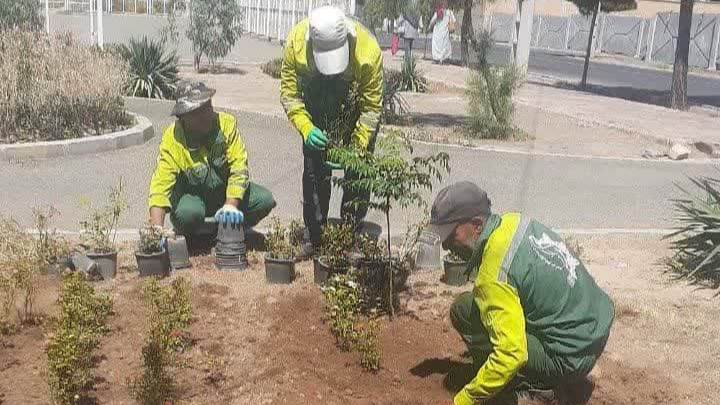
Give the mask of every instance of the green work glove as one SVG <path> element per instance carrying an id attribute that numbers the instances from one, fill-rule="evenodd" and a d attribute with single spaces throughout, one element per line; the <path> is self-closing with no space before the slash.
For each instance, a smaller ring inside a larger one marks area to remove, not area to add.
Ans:
<path id="1" fill-rule="evenodd" d="M 341 165 L 340 164 L 328 161 L 325 162 L 327 168 L 331 170 L 341 170 L 345 168 Z"/>
<path id="2" fill-rule="evenodd" d="M 310 132 L 307 137 L 305 141 L 305 146 L 312 150 L 319 151 L 325 150 L 328 140 L 320 128 L 314 127 Z"/>

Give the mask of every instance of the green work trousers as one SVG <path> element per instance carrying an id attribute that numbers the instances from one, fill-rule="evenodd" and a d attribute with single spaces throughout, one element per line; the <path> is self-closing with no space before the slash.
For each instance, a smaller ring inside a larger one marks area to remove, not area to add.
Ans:
<path id="1" fill-rule="evenodd" d="M 177 201 L 173 203 L 170 218 L 177 233 L 185 235 L 191 234 L 203 224 L 205 217 L 212 217 L 225 203 L 224 189 L 222 193 L 211 193 L 204 197 L 197 193 L 186 193 L 177 197 Z M 244 213 L 246 227 L 253 227 L 269 214 L 276 205 L 274 198 L 269 190 L 254 183 L 250 183 L 238 209 Z"/>
<path id="2" fill-rule="evenodd" d="M 566 383 L 571 383 L 585 377 L 593 368 L 604 347 L 598 348 L 597 352 L 578 356 L 566 356 L 554 354 L 547 351 L 538 337 L 527 331 L 528 362 L 511 385 L 520 387 L 524 386 L 539 389 L 551 389 Z M 453 304 L 450 311 L 451 322 L 460 335 L 467 346 L 472 357 L 475 370 L 479 370 L 493 350 L 488 334 L 481 321 L 479 308 L 474 301 L 473 292 L 467 292 L 460 295 Z"/>

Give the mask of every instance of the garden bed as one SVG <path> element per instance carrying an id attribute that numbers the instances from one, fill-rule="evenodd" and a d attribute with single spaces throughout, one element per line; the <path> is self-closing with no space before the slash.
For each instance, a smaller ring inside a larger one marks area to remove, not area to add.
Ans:
<path id="1" fill-rule="evenodd" d="M 380 319 L 381 369 L 375 374 L 362 370 L 356 353 L 338 351 L 324 318 L 323 297 L 313 282 L 312 262 L 298 262 L 296 282 L 288 286 L 266 285 L 260 254 L 252 254 L 248 271 L 221 273 L 214 269 L 212 256 L 192 257 L 193 269 L 176 272 L 170 279 L 185 276 L 192 284 L 191 346 L 178 356 L 181 366 L 174 370 L 181 403 L 211 403 L 426 404 L 450 403 L 452 393 L 445 383 L 448 371 L 461 378 L 471 360 L 463 356 L 464 346 L 448 320 L 448 309 L 455 296 L 471 287 L 449 287 L 439 282 L 440 273 L 425 272 L 412 274 L 408 289 L 400 294 L 401 307 L 395 320 Z M 716 302 L 704 299 L 711 295 L 680 285 L 668 287 L 656 271 L 650 271 L 647 258 L 663 250 L 663 245 L 653 241 L 584 240 L 591 270 L 616 301 L 617 315 L 608 350 L 601 360 L 597 388 L 589 404 L 711 404 L 718 365 L 717 337 L 710 337 L 720 317 Z M 142 280 L 137 276 L 132 245 L 122 247 L 117 279 L 93 284 L 97 290 L 108 293 L 114 299 L 113 314 L 109 319 L 110 333 L 101 339 L 96 358 L 94 398 L 100 403 L 134 403 L 128 385 L 141 371 L 140 349 L 147 329 L 146 310 L 142 303 Z M 25 326 L 13 335 L 0 338 L 0 403 L 48 404 L 48 396 L 45 348 L 48 338 L 43 326 Z M 37 312 L 49 317 L 57 313 L 58 279 L 44 275 L 38 284 Z M 691 338 L 682 330 L 692 328 Z"/>

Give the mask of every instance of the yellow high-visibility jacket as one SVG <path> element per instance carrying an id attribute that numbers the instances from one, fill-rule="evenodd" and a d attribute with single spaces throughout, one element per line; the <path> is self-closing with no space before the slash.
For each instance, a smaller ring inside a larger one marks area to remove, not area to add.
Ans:
<path id="1" fill-rule="evenodd" d="M 360 96 L 360 116 L 353 133 L 353 140 L 359 146 L 367 148 L 370 138 L 379 125 L 382 109 L 383 87 L 383 75 L 382 52 L 375 38 L 363 25 L 356 21 L 348 19 L 350 25 L 350 71 L 351 79 L 357 83 Z M 313 71 L 308 61 L 308 55 L 311 59 L 313 55 L 308 53 L 306 38 L 309 28 L 309 20 L 305 19 L 296 25 L 288 35 L 285 45 L 284 56 L 281 74 L 281 101 L 289 119 L 305 140 L 314 126 L 300 91 L 299 80 L 303 77 L 307 77 L 318 73 Z"/>
<path id="2" fill-rule="evenodd" d="M 149 207 L 170 208 L 173 189 L 180 178 L 189 187 L 214 187 L 220 184 L 226 185 L 226 198 L 242 199 L 248 186 L 249 178 L 246 149 L 237 128 L 236 117 L 219 111 L 215 132 L 207 146 L 203 146 L 197 149 L 190 149 L 181 125 L 177 122 L 171 125 L 164 131 L 155 171 L 150 184 Z M 214 179 L 215 184 L 209 184 Z"/>

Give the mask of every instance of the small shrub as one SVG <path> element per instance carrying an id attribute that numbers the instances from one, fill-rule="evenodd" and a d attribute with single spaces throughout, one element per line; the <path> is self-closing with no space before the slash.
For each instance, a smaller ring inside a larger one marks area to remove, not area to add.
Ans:
<path id="1" fill-rule="evenodd" d="M 399 90 L 402 91 L 406 91 L 423 93 L 428 90 L 427 80 L 417 66 L 416 57 L 405 57 L 402 66 Z"/>
<path id="2" fill-rule="evenodd" d="M 694 282 L 706 284 L 713 288 L 720 288 L 720 229 L 720 179 L 707 177 L 690 178 L 690 182 L 698 189 L 694 192 L 678 186 L 684 197 L 673 199 L 676 214 L 675 219 L 679 224 L 675 232 L 664 238 L 673 239 L 672 244 L 674 255 L 668 262 L 668 270 L 674 273 L 679 277 L 688 279 Z"/>
<path id="3" fill-rule="evenodd" d="M 167 287 L 161 287 L 158 281 L 153 278 L 144 285 L 144 294 L 149 313 L 151 339 L 157 342 L 161 348 L 167 351 L 176 351 L 184 349 L 189 343 L 187 332 L 192 313 L 190 292 L 191 288 L 189 280 L 182 278 L 177 278 Z"/>
<path id="4" fill-rule="evenodd" d="M 357 334 L 356 348 L 361 357 L 361 366 L 367 370 L 372 372 L 376 372 L 380 369 L 380 365 L 382 353 L 378 335 L 379 331 L 379 324 L 374 320 L 370 320 L 367 324 L 362 327 Z"/>
<path id="5" fill-rule="evenodd" d="M 142 350 L 143 366 L 143 373 L 133 381 L 130 387 L 133 395 L 139 403 L 146 405 L 162 404 L 175 399 L 177 392 L 177 387 L 170 369 L 175 366 L 175 353 L 185 348 L 189 343 L 187 331 L 191 318 L 191 311 L 190 282 L 184 278 L 177 278 L 168 286 L 164 287 L 155 279 L 150 279 L 144 286 L 143 292 L 148 310 L 149 328 L 145 344 Z"/>
<path id="6" fill-rule="evenodd" d="M 266 238 L 266 245 L 269 256 L 273 259 L 280 260 L 293 260 L 300 252 L 300 247 L 302 236 L 302 225 L 297 221 L 293 220 L 286 228 L 276 216 L 271 219 L 271 226 Z"/>
<path id="7" fill-rule="evenodd" d="M 123 45 L 118 46 L 118 52 L 127 63 L 129 69 L 126 90 L 127 96 L 163 99 L 173 98 L 177 87 L 178 79 L 178 57 L 176 52 L 167 49 L 165 42 L 148 38 L 144 35 L 141 39 L 131 38 L 129 46 Z"/>
<path id="8" fill-rule="evenodd" d="M 49 227 L 52 220 L 59 212 L 53 207 L 49 206 L 45 211 L 37 208 L 33 209 L 33 214 L 36 233 L 36 249 L 40 263 L 46 266 L 58 263 L 68 257 L 70 250 L 68 242 L 58 235 L 56 229 L 50 229 Z"/>
<path id="9" fill-rule="evenodd" d="M 47 351 L 48 363 L 48 378 L 51 397 L 57 404 L 75 404 L 87 389 L 91 388 L 92 382 L 93 354 L 99 345 L 100 338 L 109 332 L 106 322 L 112 310 L 112 302 L 109 297 L 97 294 L 91 286 L 77 273 L 71 273 L 63 277 L 59 301 L 60 313 L 54 332 L 51 336 Z"/>
<path id="10" fill-rule="evenodd" d="M 6 325 L 9 331 L 12 327 L 12 313 L 15 308 L 18 295 L 22 294 L 23 300 L 22 311 L 17 314 L 21 322 L 30 322 L 33 316 L 32 311 L 36 289 L 36 279 L 43 266 L 42 258 L 38 253 L 38 246 L 36 240 L 21 228 L 17 221 L 0 217 L 0 323 Z"/>
<path id="11" fill-rule="evenodd" d="M 89 219 L 80 223 L 83 230 L 82 238 L 84 243 L 87 244 L 92 251 L 98 253 L 110 253 L 115 251 L 115 241 L 119 219 L 127 207 L 127 205 L 124 194 L 124 186 L 123 181 L 121 178 L 118 185 L 111 189 L 106 205 L 98 209 L 94 209 L 90 206 L 91 211 Z"/>
<path id="12" fill-rule="evenodd" d="M 133 123 L 133 118 L 126 113 L 122 96 L 126 80 L 126 68 L 121 60 L 109 53 L 100 53 L 89 47 L 76 44 L 70 36 L 49 37 L 42 33 L 11 31 L 0 32 L 0 46 L 3 56 L 0 63 L 0 143 L 31 142 L 68 139 L 100 134 L 129 126 Z"/>
<path id="13" fill-rule="evenodd" d="M 466 133 L 471 137 L 497 139 L 512 139 L 521 138 L 523 134 L 514 126 L 513 121 L 514 106 L 512 98 L 515 91 L 522 85 L 523 77 L 521 73 L 514 65 L 504 66 L 491 66 L 487 61 L 487 54 L 492 44 L 492 39 L 487 32 L 482 32 L 474 43 L 475 49 L 478 56 L 478 63 L 468 79 L 465 94 L 468 105 L 468 116 L 466 120 Z"/>
<path id="14" fill-rule="evenodd" d="M 234 0 L 196 0 L 191 3 L 191 19 L 186 35 L 193 45 L 194 63 L 196 70 L 200 68 L 200 62 L 203 55 L 207 56 L 211 64 L 216 65 L 217 60 L 225 57 L 230 51 L 242 33 L 243 11 L 238 2 Z"/>
<path id="15" fill-rule="evenodd" d="M 402 83 L 402 74 L 400 71 L 393 69 L 384 69 L 383 103 L 382 120 L 385 123 L 392 123 L 397 122 L 400 118 L 408 113 L 409 107 L 407 102 L 400 92 Z"/>
<path id="16" fill-rule="evenodd" d="M 352 251 L 355 245 L 355 228 L 353 224 L 349 223 L 336 224 L 328 224 L 323 228 L 321 238 L 320 255 L 326 258 L 328 266 L 334 269 L 347 269 L 350 265 L 349 255 Z"/>
<path id="17" fill-rule="evenodd" d="M 147 224 L 139 230 L 139 234 L 140 238 L 138 242 L 137 250 L 139 253 L 149 255 L 161 252 L 161 242 L 163 235 L 162 228 L 154 226 L 150 224 Z"/>
<path id="18" fill-rule="evenodd" d="M 40 12 L 42 2 L 38 0 L 5 0 L 0 2 L 0 31 L 21 30 L 40 30 L 43 26 L 44 19 Z"/>
<path id="19" fill-rule="evenodd" d="M 281 74 L 283 59 L 281 58 L 275 58 L 261 65 L 262 72 L 266 74 L 275 79 L 281 79 Z"/>
<path id="20" fill-rule="evenodd" d="M 322 291 L 326 302 L 326 312 L 330 322 L 330 330 L 335 337 L 337 346 L 344 351 L 349 351 L 353 346 L 356 336 L 355 326 L 360 304 L 360 294 L 359 287 L 356 281 L 353 273 L 332 276 L 326 286 L 322 287 Z"/>
<path id="21" fill-rule="evenodd" d="M 172 364 L 171 354 L 162 348 L 161 343 L 150 338 L 142 349 L 143 369 L 143 374 L 132 383 L 131 390 L 136 400 L 143 405 L 153 405 L 164 404 L 176 397 L 177 387 L 172 375 L 168 369 Z"/>

